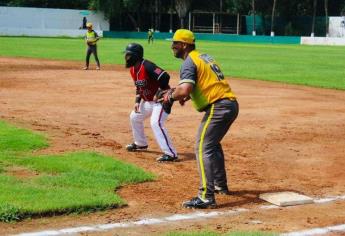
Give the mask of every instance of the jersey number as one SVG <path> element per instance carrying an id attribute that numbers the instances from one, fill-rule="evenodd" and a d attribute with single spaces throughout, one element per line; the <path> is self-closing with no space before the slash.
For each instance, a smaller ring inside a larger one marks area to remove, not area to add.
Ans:
<path id="1" fill-rule="evenodd" d="M 213 72 L 216 74 L 218 81 L 224 80 L 224 75 L 220 69 L 216 64 L 210 63 L 210 66 Z"/>
<path id="2" fill-rule="evenodd" d="M 210 56 L 207 54 L 201 54 L 200 57 L 204 62 L 210 65 L 210 67 L 215 74 L 216 74 L 218 82 L 219 81 L 224 80 L 224 76 L 219 67 L 219 66 L 214 63 L 214 59 Z"/>

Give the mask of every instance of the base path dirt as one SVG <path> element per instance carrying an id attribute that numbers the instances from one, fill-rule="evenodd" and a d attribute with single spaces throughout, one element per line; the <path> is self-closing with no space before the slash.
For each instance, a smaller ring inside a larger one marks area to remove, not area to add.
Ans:
<path id="1" fill-rule="evenodd" d="M 195 211 L 181 208 L 181 202 L 197 195 L 199 181 L 194 153 L 195 134 L 203 114 L 195 111 L 189 103 L 182 107 L 176 103 L 166 125 L 178 152 L 180 161 L 175 163 L 156 163 L 155 158 L 161 153 L 153 137 L 149 122 L 145 123 L 149 144 L 149 150 L 141 153 L 127 153 L 124 146 L 133 141 L 129 121 L 129 115 L 134 103 L 135 88 L 127 70 L 121 66 L 103 66 L 101 71 L 92 70 L 82 71 L 82 63 L 61 61 L 0 57 L 0 118 L 18 126 L 45 133 L 49 137 L 50 147 L 44 150 L 39 150 L 37 154 L 53 154 L 84 150 L 96 151 L 135 164 L 157 176 L 156 181 L 123 187 L 117 191 L 128 203 L 126 207 L 94 213 L 25 220 L 17 223 L 0 223 L 0 235 L 88 225 L 137 220 L 144 218 L 154 218 Z M 345 91 L 314 88 L 277 83 L 229 78 L 230 83 L 238 98 L 240 109 L 238 118 L 222 142 L 226 158 L 226 167 L 232 196 L 216 196 L 219 211 L 225 211 L 237 208 L 258 209 L 258 205 L 265 204 L 258 197 L 260 193 L 279 191 L 293 191 L 317 198 L 345 195 Z M 148 235 L 159 234 L 168 230 L 191 230 L 206 229 L 221 232 L 232 230 L 260 230 L 276 232 L 283 232 L 335 225 L 345 223 L 345 204 L 342 200 L 337 202 L 266 211 L 254 210 L 237 216 L 215 218 L 202 221 L 188 221 L 181 223 L 126 229 L 122 229 L 118 235 Z M 171 72 L 172 77 L 171 86 L 178 84 L 178 73 Z M 21 178 L 34 173 L 19 173 L 20 169 L 12 170 Z M 108 235 L 117 235 L 110 231 Z"/>

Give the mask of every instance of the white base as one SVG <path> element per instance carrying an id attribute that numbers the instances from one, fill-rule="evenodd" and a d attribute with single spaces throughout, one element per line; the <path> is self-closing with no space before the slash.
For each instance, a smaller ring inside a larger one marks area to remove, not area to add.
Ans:
<path id="1" fill-rule="evenodd" d="M 314 203 L 313 199 L 307 196 L 292 192 L 279 192 L 275 193 L 268 193 L 260 194 L 259 198 L 275 205 L 282 206 L 290 206 L 297 205 Z"/>

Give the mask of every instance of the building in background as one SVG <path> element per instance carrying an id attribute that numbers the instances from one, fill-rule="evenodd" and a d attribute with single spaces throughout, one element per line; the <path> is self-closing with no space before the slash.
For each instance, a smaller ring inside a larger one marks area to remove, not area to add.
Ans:
<path id="1" fill-rule="evenodd" d="M 93 23 L 94 29 L 101 37 L 103 32 L 109 30 L 109 23 L 101 12 L 97 12 L 86 10 L 55 9 L 43 8 L 12 7 L 0 7 L 0 35 L 17 36 L 58 36 L 81 37 L 85 35 L 85 30 L 82 29 L 84 16 L 88 21 Z"/>

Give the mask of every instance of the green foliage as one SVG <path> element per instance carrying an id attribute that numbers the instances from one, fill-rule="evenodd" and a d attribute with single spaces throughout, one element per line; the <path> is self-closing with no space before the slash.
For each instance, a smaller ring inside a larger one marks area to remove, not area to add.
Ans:
<path id="1" fill-rule="evenodd" d="M 130 184 L 152 180 L 154 176 L 145 172 L 134 165 L 124 163 L 111 157 L 107 157 L 96 153 L 84 152 L 64 154 L 65 155 L 53 155 L 33 156 L 29 154 L 23 154 L 24 151 L 28 151 L 47 146 L 43 136 L 36 134 L 32 134 L 28 131 L 16 128 L 3 122 L 0 122 L 0 137 L 4 137 L 1 145 L 0 154 L 0 221 L 6 222 L 19 220 L 27 217 L 52 215 L 76 212 L 94 211 L 111 208 L 124 205 L 125 201 L 115 194 L 116 189 L 125 184 Z M 20 172 L 27 176 L 16 177 L 16 172 L 12 172 L 13 169 L 22 171 Z M 12 142 L 6 142 L 7 139 Z"/>
<path id="2" fill-rule="evenodd" d="M 20 210 L 14 206 L 13 206 L 9 204 L 1 204 L 0 207 L 0 222 L 8 222 L 17 221 L 21 219 L 20 212 Z"/>
<path id="3" fill-rule="evenodd" d="M 344 16 L 345 16 L 345 3 L 344 1 L 341 7 L 341 15 Z"/>
<path id="4" fill-rule="evenodd" d="M 226 0 L 228 7 L 229 12 L 233 14 L 239 14 L 237 13 L 244 14 L 248 14 L 251 8 L 251 0 Z"/>
<path id="5" fill-rule="evenodd" d="M 72 9 L 87 9 L 88 4 L 88 0 L 72 0 L 74 1 L 66 0 L 58 0 L 60 1 L 52 0 L 6 0 L 2 0 L 4 1 L 0 1 L 0 3 L 3 2 L 3 5 L 18 7 L 28 7 L 49 8 L 53 8 Z"/>
<path id="6" fill-rule="evenodd" d="M 103 12 L 106 18 L 108 18 L 108 19 L 121 13 L 123 8 L 123 4 L 121 3 L 124 1 L 115 0 L 117 1 L 111 0 L 90 0 L 89 3 L 89 8 L 94 10 L 101 11 Z"/>

